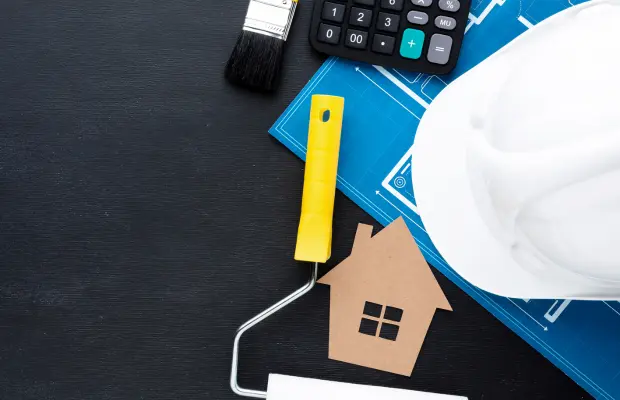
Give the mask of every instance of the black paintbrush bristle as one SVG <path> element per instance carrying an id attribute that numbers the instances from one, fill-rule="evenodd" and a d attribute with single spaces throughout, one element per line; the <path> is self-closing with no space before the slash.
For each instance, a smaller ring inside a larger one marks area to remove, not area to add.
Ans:
<path id="1" fill-rule="evenodd" d="M 243 30 L 239 37 L 226 66 L 225 75 L 230 82 L 257 90 L 264 91 L 272 91 L 277 87 L 280 75 L 283 54 L 285 41 L 274 37 Z"/>

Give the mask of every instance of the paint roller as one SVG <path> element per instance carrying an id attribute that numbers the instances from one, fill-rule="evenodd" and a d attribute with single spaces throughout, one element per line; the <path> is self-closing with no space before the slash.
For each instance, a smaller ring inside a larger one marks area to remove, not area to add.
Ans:
<path id="1" fill-rule="evenodd" d="M 336 187 L 338 159 L 344 108 L 344 98 L 335 96 L 312 95 L 311 107 L 301 212 L 294 260 L 313 263 L 310 279 L 307 284 L 246 322 L 238 329 L 234 340 L 230 384 L 232 391 L 244 397 L 274 400 L 308 400 L 312 399 L 333 400 L 346 398 L 367 399 L 388 398 L 394 400 L 436 400 L 463 399 L 459 397 L 397 389 L 359 385 L 273 374 L 269 375 L 267 392 L 244 388 L 238 384 L 239 344 L 242 335 L 254 326 L 309 292 L 315 285 L 317 278 L 318 264 L 326 262 L 331 254 L 333 212 Z"/>

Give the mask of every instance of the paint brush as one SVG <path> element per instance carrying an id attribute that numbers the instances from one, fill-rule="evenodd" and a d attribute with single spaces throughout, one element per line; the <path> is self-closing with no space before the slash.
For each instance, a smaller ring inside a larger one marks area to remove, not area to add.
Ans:
<path id="1" fill-rule="evenodd" d="M 297 5 L 297 0 L 251 0 L 247 11 L 243 28 L 226 66 L 225 75 L 230 82 L 259 91 L 273 91 L 277 86 L 281 71 L 282 59 L 285 45 L 294 16 Z"/>

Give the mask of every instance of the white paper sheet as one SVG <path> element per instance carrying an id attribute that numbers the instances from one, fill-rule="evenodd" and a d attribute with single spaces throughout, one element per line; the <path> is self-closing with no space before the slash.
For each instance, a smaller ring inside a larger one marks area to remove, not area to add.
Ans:
<path id="1" fill-rule="evenodd" d="M 391 400 L 468 400 L 464 397 L 398 389 L 345 383 L 305 378 L 274 374 L 270 374 L 269 377 L 267 400 L 343 400 L 347 399 L 366 400 L 388 399 Z"/>

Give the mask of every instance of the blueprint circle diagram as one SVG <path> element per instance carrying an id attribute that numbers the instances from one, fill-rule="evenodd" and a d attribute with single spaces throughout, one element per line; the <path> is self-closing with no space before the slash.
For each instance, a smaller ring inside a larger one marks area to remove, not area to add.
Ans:
<path id="1" fill-rule="evenodd" d="M 405 187 L 406 183 L 406 181 L 404 177 L 400 176 L 398 177 L 396 177 L 394 181 L 394 186 L 397 188 L 401 189 Z"/>

